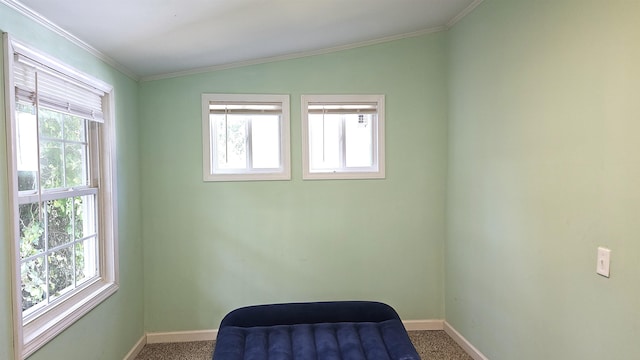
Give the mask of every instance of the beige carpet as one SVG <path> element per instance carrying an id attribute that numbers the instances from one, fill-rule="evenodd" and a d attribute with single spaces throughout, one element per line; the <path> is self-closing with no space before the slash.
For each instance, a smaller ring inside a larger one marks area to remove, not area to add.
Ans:
<path id="1" fill-rule="evenodd" d="M 409 331 L 409 335 L 422 360 L 473 360 L 443 331 Z M 214 342 L 210 341 L 202 342 L 171 343 L 165 344 L 147 344 L 134 360 L 211 360 L 214 346 Z"/>

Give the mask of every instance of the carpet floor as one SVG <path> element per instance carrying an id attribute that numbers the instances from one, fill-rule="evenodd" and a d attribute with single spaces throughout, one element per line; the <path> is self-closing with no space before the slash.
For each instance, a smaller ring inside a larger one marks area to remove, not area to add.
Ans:
<path id="1" fill-rule="evenodd" d="M 422 360 L 472 360 L 472 358 L 467 354 L 443 331 L 409 331 L 408 333 Z M 168 343 L 160 344 L 147 344 L 134 360 L 211 360 L 215 342 L 211 341 L 204 341 L 202 342 Z"/>

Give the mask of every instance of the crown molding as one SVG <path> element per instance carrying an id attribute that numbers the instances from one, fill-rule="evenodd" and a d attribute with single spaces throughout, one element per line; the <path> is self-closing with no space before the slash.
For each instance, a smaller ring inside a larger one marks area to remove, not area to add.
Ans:
<path id="1" fill-rule="evenodd" d="M 433 28 L 366 41 L 316 50 L 262 58 L 210 66 L 175 72 L 146 76 L 138 76 L 127 68 L 108 56 L 28 7 L 16 0 L 0 0 L 2 3 L 64 38 L 136 81 L 152 81 L 223 70 L 248 66 L 320 55 L 374 45 L 397 40 L 448 30 L 478 6 L 484 0 L 475 0 L 443 26 Z"/>
<path id="2" fill-rule="evenodd" d="M 134 73 L 124 66 L 74 35 L 55 24 L 43 16 L 16 0 L 0 0 L 1 3 L 11 8 L 30 19 L 74 44 L 134 80 L 139 82 L 139 76 Z"/>
<path id="3" fill-rule="evenodd" d="M 316 50 L 300 52 L 276 56 L 229 63 L 192 69 L 188 70 L 140 77 L 140 81 L 145 82 L 198 74 L 248 66 L 295 59 L 327 54 L 347 50 L 374 45 L 401 39 L 415 37 L 446 30 L 446 27 L 441 26 L 439 27 L 426 29 L 414 32 L 397 35 L 360 42 L 327 48 Z"/>
<path id="4" fill-rule="evenodd" d="M 446 24 L 446 28 L 449 29 L 452 27 L 459 21 L 467 15 L 483 2 L 483 0 L 473 0 L 471 4 L 469 5 L 454 17 L 448 22 Z"/>
<path id="5" fill-rule="evenodd" d="M 477 7 L 484 0 L 473 0 L 470 4 L 450 20 L 443 26 L 425 29 L 414 32 L 397 35 L 366 41 L 339 46 L 316 50 L 263 58 L 217 65 L 198 68 L 182 71 L 140 77 L 141 82 L 153 81 L 217 71 L 281 61 L 320 55 L 383 43 L 406 38 L 415 37 L 428 34 L 448 30 Z"/>

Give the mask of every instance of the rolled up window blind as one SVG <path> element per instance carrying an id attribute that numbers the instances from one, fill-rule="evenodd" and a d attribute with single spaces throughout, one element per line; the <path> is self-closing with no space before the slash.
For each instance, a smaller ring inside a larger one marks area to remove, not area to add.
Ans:
<path id="1" fill-rule="evenodd" d="M 332 103 L 328 102 L 324 103 L 318 103 L 310 102 L 308 105 L 308 113 L 311 114 L 377 114 L 378 110 L 378 106 L 376 102 L 369 102 L 347 103 L 342 102 L 340 103 Z"/>
<path id="2" fill-rule="evenodd" d="M 209 103 L 209 108 L 210 114 L 246 115 L 257 115 L 261 114 L 278 115 L 282 115 L 282 103 L 278 102 L 235 102 L 231 101 L 227 102 L 221 102 L 213 101 Z"/>
<path id="3" fill-rule="evenodd" d="M 82 82 L 47 67 L 17 52 L 14 56 L 13 75 L 15 90 L 16 100 L 29 103 L 53 110 L 98 122 L 104 122 L 103 100 L 104 92 Z"/>

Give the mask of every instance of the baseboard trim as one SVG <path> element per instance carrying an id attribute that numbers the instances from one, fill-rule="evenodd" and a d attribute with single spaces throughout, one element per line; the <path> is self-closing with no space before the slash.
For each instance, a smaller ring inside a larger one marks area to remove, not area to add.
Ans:
<path id="1" fill-rule="evenodd" d="M 444 320 L 406 320 L 402 322 L 404 326 L 407 331 L 428 330 L 428 331 L 439 330 L 444 330 Z"/>
<path id="2" fill-rule="evenodd" d="M 214 330 L 185 331 L 177 332 L 169 332 L 147 333 L 147 343 L 151 344 L 156 343 L 190 342 L 195 341 L 211 341 L 216 339 L 218 330 Z"/>
<path id="3" fill-rule="evenodd" d="M 468 353 L 474 360 L 487 360 L 489 359 L 485 356 L 477 349 L 465 338 L 447 322 L 445 320 L 444 325 L 444 330 L 458 345 L 462 347 L 464 351 Z"/>
<path id="4" fill-rule="evenodd" d="M 216 339 L 218 331 L 216 328 L 212 330 L 186 331 L 174 332 L 155 332 L 148 333 L 140 339 L 136 345 L 123 360 L 134 360 L 136 355 L 140 352 L 145 344 L 182 342 L 203 341 L 211 341 Z M 421 330 L 432 331 L 443 330 L 475 360 L 489 360 L 485 356 L 448 323 L 444 320 L 406 320 L 402 322 L 407 331 L 417 331 Z"/>
<path id="5" fill-rule="evenodd" d="M 139 353 L 140 353 L 144 346 L 147 342 L 147 336 L 143 335 L 130 351 L 124 358 L 123 360 L 134 360 Z"/>
<path id="6" fill-rule="evenodd" d="M 159 343 L 184 342 L 199 341 L 211 341 L 216 339 L 218 330 L 212 330 L 187 331 L 175 332 L 166 332 L 146 333 L 146 343 L 150 344 Z M 407 331 L 418 330 L 444 330 L 444 320 L 408 320 L 406 321 L 402 321 Z"/>

